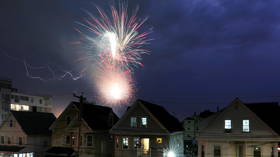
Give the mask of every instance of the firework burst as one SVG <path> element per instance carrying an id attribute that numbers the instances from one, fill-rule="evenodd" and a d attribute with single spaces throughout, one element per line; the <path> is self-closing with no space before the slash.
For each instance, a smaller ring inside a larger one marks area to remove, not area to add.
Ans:
<path id="1" fill-rule="evenodd" d="M 133 88 L 132 72 L 135 67 L 142 65 L 141 60 L 142 55 L 149 51 L 142 47 L 147 44 L 149 40 L 147 37 L 150 32 L 141 32 L 140 28 L 148 18 L 142 19 L 137 18 L 138 8 L 129 17 L 127 8 L 120 4 L 118 8 L 111 7 L 110 14 L 106 14 L 103 10 L 97 7 L 98 16 L 94 16 L 89 12 L 87 12 L 89 18 L 86 18 L 83 24 L 79 23 L 90 33 L 84 34 L 86 42 L 89 46 L 90 53 L 86 60 L 95 60 L 95 71 L 98 77 L 94 77 L 96 87 L 102 102 L 109 104 L 118 104 L 128 102 L 132 96 Z"/>
<path id="2" fill-rule="evenodd" d="M 98 13 L 97 17 L 92 15 L 91 13 L 87 12 L 89 18 L 85 19 L 85 23 L 80 24 L 90 32 L 94 34 L 95 38 L 90 35 L 85 35 L 87 40 L 93 44 L 97 49 L 94 53 L 89 56 L 97 56 L 100 64 L 111 62 L 120 68 L 124 70 L 133 70 L 133 67 L 137 67 L 138 65 L 142 65 L 141 60 L 142 60 L 141 56 L 149 51 L 142 47 L 147 44 L 149 40 L 147 37 L 150 32 L 141 32 L 140 29 L 141 27 L 148 18 L 141 19 L 137 18 L 138 9 L 135 10 L 130 17 L 128 14 L 127 8 L 120 4 L 119 8 L 111 7 L 111 11 L 110 15 L 106 14 L 103 10 L 97 7 Z"/>

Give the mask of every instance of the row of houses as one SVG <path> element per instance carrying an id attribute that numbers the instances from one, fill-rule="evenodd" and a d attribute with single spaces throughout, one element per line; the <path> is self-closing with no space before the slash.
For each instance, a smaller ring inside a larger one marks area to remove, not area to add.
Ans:
<path id="1" fill-rule="evenodd" d="M 278 120 L 280 112 L 280 108 L 277 103 L 263 103 L 247 104 L 236 98 L 226 107 L 214 113 L 208 111 L 186 118 L 182 123 L 174 116 L 161 106 L 141 100 L 136 100 L 126 111 L 120 118 L 115 114 L 111 108 L 87 103 L 72 102 L 66 108 L 56 119 L 52 113 L 34 112 L 11 111 L 8 117 L 0 127 L 0 156 L 19 157 L 53 157 L 58 156 L 62 157 L 79 156 L 85 157 L 89 156 L 94 157 L 179 157 L 187 156 L 214 157 L 230 156 L 243 157 L 251 156 L 256 157 L 264 157 L 268 156 L 275 157 L 279 156 L 280 128 Z"/>

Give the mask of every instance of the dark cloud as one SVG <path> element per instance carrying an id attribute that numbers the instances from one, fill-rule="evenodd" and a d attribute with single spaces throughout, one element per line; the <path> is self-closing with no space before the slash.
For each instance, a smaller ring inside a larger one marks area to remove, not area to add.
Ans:
<path id="1" fill-rule="evenodd" d="M 163 104 L 181 117 L 201 108 L 214 108 L 218 105 L 223 105 L 235 96 L 254 97 L 253 101 L 258 101 L 260 97 L 276 95 L 280 92 L 278 81 L 280 77 L 279 72 L 279 34 L 280 1 L 276 0 L 165 0 L 159 1 L 149 0 L 134 0 L 129 2 L 130 7 L 139 4 L 141 17 L 150 16 L 145 28 L 152 28 L 153 32 L 151 36 L 154 39 L 148 47 L 153 52 L 143 57 L 144 67 L 135 70 L 137 96 L 146 99 Z M 0 48 L 17 58 L 25 59 L 34 66 L 49 65 L 56 69 L 73 70 L 78 71 L 83 65 L 74 61 L 78 57 L 83 55 L 83 51 L 78 47 L 69 43 L 79 40 L 79 35 L 74 29 L 77 21 L 81 21 L 85 15 L 83 9 L 89 10 L 94 13 L 94 4 L 103 7 L 116 3 L 112 0 L 105 1 L 101 0 L 96 1 L 90 0 L 79 1 L 75 0 L 29 0 L 25 1 L 17 0 L 1 0 L 0 5 Z M 90 96 L 94 95 L 90 79 L 86 77 L 77 81 L 73 81 L 69 78 L 62 81 L 52 81 L 44 82 L 27 78 L 22 62 L 9 59 L 1 54 L 1 65 L 0 70 L 4 72 L 0 75 L 13 78 L 16 85 L 20 88 L 33 92 L 48 93 L 56 95 L 56 102 L 63 105 L 67 104 L 72 92 L 77 91 L 84 91 Z M 51 76 L 47 70 L 38 72 L 38 75 Z"/>

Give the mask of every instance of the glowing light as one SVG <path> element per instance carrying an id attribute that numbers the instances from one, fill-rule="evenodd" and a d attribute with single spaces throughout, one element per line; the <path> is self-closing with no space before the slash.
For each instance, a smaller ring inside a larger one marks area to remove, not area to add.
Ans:
<path id="1" fill-rule="evenodd" d="M 167 154 L 167 157 L 176 157 L 176 155 L 173 151 L 169 151 Z"/>
<path id="2" fill-rule="evenodd" d="M 132 95 L 133 87 L 129 73 L 127 74 L 122 72 L 115 69 L 106 68 L 105 71 L 103 68 L 102 72 L 99 72 L 98 78 L 95 78 L 96 83 L 99 95 L 99 101 L 108 104 L 115 104 L 126 103 L 130 99 Z"/>
<path id="3" fill-rule="evenodd" d="M 112 58 L 115 59 L 117 54 L 117 50 L 118 52 L 117 47 L 118 43 L 116 34 L 111 32 L 106 32 L 105 35 L 108 39 L 109 40 Z"/>
<path id="4" fill-rule="evenodd" d="M 113 99 L 120 100 L 121 99 L 123 94 L 123 90 L 121 86 L 116 82 L 114 83 L 113 84 L 110 88 L 111 88 L 109 94 L 110 92 L 110 94 Z"/>

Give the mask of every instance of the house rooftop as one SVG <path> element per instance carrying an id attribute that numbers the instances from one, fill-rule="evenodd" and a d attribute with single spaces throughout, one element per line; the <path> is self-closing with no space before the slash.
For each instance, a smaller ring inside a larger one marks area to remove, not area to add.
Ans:
<path id="1" fill-rule="evenodd" d="M 172 115 L 168 112 L 166 111 L 164 107 L 154 104 L 138 99 L 135 103 L 140 103 L 149 110 L 162 125 L 170 132 L 182 131 L 183 129 L 182 125 L 177 118 Z"/>
<path id="2" fill-rule="evenodd" d="M 113 112 L 112 108 L 109 107 L 96 105 L 88 103 L 85 103 L 81 105 L 81 103 L 77 102 L 71 102 L 78 108 L 76 109 L 81 110 L 82 114 L 82 117 L 92 130 L 107 130 L 111 129 L 112 125 L 114 125 L 119 119 L 117 115 Z"/>
<path id="3" fill-rule="evenodd" d="M 11 113 L 15 118 L 23 130 L 27 135 L 47 135 L 51 134 L 50 130 L 49 129 L 50 125 L 55 121 L 56 117 L 51 113 L 34 112 L 18 111 L 11 111 Z"/>

